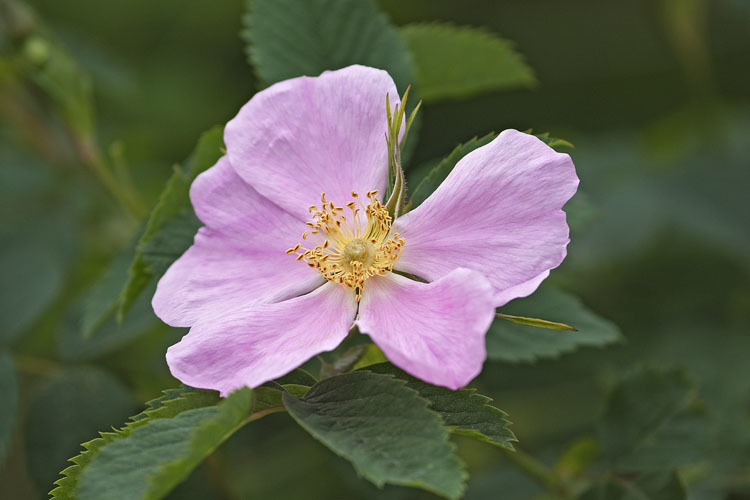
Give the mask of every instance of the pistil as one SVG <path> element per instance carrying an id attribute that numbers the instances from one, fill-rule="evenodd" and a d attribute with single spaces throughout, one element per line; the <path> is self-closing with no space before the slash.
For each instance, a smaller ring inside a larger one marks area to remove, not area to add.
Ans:
<path id="1" fill-rule="evenodd" d="M 287 250 L 287 253 L 296 255 L 297 260 L 302 260 L 317 271 L 327 280 L 338 283 L 355 291 L 356 301 L 360 300 L 366 280 L 372 276 L 381 275 L 393 270 L 393 266 L 400 256 L 405 240 L 397 234 L 389 235 L 392 221 L 387 210 L 377 198 L 377 189 L 366 193 L 369 203 L 365 206 L 355 191 L 351 193 L 353 200 L 346 204 L 350 214 L 348 219 L 344 214 L 345 209 L 326 199 L 324 192 L 321 196 L 321 206 L 313 205 L 309 208 L 313 220 L 306 223 L 308 230 L 301 235 L 310 248 L 300 243 Z"/>

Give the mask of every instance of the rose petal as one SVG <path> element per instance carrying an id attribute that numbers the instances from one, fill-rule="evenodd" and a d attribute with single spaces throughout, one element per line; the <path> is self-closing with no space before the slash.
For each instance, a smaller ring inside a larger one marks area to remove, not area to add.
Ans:
<path id="1" fill-rule="evenodd" d="M 400 101 L 392 79 L 385 71 L 362 66 L 350 66 L 341 70 L 325 72 L 318 77 L 300 77 L 280 82 L 256 94 L 225 127 L 225 141 L 230 159 L 238 173 L 259 192 L 289 212 L 305 220 L 309 217 L 308 206 L 320 203 L 321 193 L 325 192 L 327 199 L 342 205 L 351 199 L 350 193 L 353 189 L 363 196 L 369 190 L 378 189 L 382 195 L 387 183 L 388 167 L 386 140 L 387 125 L 385 100 L 388 93 L 392 107 Z"/>
<path id="2" fill-rule="evenodd" d="M 430 383 L 456 389 L 464 386 L 480 372 L 486 356 L 484 337 L 495 315 L 492 286 L 480 273 L 460 267 L 430 284 L 413 281 L 394 273 L 370 278 L 366 283 L 356 324 L 363 333 L 367 333 L 393 363 L 412 375 Z"/>
<path id="3" fill-rule="evenodd" d="M 556 152 L 533 136 L 513 130 L 506 130 L 490 143 L 466 155 L 433 194 L 418 207 L 395 221 L 393 230 L 405 238 L 405 246 L 395 268 L 432 281 L 445 275 L 457 267 L 467 267 L 481 272 L 491 283 L 495 291 L 495 306 L 500 306 L 515 298 L 531 294 L 548 274 L 549 270 L 558 266 L 565 257 L 569 231 L 562 207 L 577 190 L 578 181 L 573 164 L 568 155 Z"/>
<path id="4" fill-rule="evenodd" d="M 191 197 L 196 213 L 206 226 L 198 231 L 193 244 L 168 270 L 159 282 L 152 302 L 156 315 L 171 326 L 190 326 L 203 317 L 216 317 L 226 310 L 255 303 L 280 301 L 309 291 L 325 282 L 318 273 L 284 251 L 299 242 L 305 228 L 304 223 L 261 196 L 235 173 L 225 156 L 213 167 L 198 176 L 191 187 Z"/>
<path id="5" fill-rule="evenodd" d="M 327 283 L 309 294 L 274 304 L 262 304 L 229 312 L 220 317 L 202 320 L 178 343 L 167 349 L 167 362 L 173 375 L 188 386 L 219 390 L 223 396 L 242 386 L 255 387 L 286 374 L 316 354 L 333 349 L 347 336 L 356 312 L 357 305 L 352 291 L 333 283 Z"/>

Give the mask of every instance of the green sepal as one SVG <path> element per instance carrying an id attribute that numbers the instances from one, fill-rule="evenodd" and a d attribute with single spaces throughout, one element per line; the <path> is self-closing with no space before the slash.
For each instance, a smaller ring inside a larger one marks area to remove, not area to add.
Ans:
<path id="1" fill-rule="evenodd" d="M 408 117 L 404 120 L 408 97 L 411 89 L 411 84 L 406 90 L 400 103 L 391 112 L 390 98 L 386 94 L 386 104 L 388 128 L 387 142 L 389 165 L 389 189 L 387 193 L 385 206 L 392 218 L 394 219 L 401 215 L 404 210 L 406 191 L 406 183 L 401 161 L 401 152 L 406 141 L 410 129 L 421 105 L 421 101 L 417 104 Z M 399 141 L 402 125 L 404 129 L 403 135 Z"/>
<path id="2" fill-rule="evenodd" d="M 531 324 L 522 321 L 495 320 L 486 335 L 486 344 L 488 359 L 515 363 L 533 361 L 544 358 L 554 358 L 585 346 L 601 347 L 623 340 L 619 328 L 612 322 L 599 316 L 587 308 L 579 298 L 571 294 L 543 284 L 536 292 L 527 297 L 516 299 L 501 308 L 502 314 L 516 318 L 532 318 L 537 315 L 547 318 L 561 325 L 575 325 L 576 331 L 561 329 L 539 328 L 540 324 Z"/>
<path id="3" fill-rule="evenodd" d="M 496 313 L 497 318 L 498 317 L 518 324 L 556 330 L 578 331 L 575 327 L 568 325 L 564 323 L 556 322 L 535 318 L 521 316 L 517 316 L 500 313 Z"/>

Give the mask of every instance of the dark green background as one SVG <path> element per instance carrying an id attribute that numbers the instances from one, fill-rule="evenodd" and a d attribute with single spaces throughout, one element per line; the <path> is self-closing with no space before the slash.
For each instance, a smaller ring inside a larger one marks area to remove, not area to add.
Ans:
<path id="1" fill-rule="evenodd" d="M 571 154 L 580 174 L 586 216 L 574 224 L 568 259 L 550 280 L 580 294 L 591 308 L 619 324 L 628 342 L 601 350 L 589 349 L 533 364 L 488 363 L 476 384 L 509 414 L 522 447 L 552 457 L 575 437 L 589 433 L 600 414 L 606 389 L 615 379 L 639 366 L 682 366 L 697 383 L 718 424 L 716 460 L 733 470 L 732 499 L 750 498 L 750 203 L 750 6 L 745 0 L 515 1 L 382 0 L 380 4 L 395 24 L 434 20 L 485 27 L 515 42 L 540 81 L 535 89 L 496 93 L 424 106 L 418 147 L 409 167 L 445 155 L 458 143 L 493 130 L 534 128 L 575 143 Z M 121 422 L 162 389 L 176 384 L 168 374 L 162 353 L 182 333 L 159 326 L 145 304 L 142 315 L 150 332 L 130 341 L 120 333 L 117 348 L 81 348 L 76 310 L 80 295 L 140 229 L 127 219 L 65 147 L 43 148 L 27 139 L 41 135 L 6 112 L 0 130 L 0 193 L 3 339 L 11 340 L 21 377 L 21 418 L 8 459 L 0 472 L 3 498 L 42 498 L 80 443 Z M 43 21 L 92 77 L 101 145 L 120 141 L 138 191 L 152 204 L 172 170 L 190 152 L 199 134 L 213 125 L 227 122 L 257 89 L 240 40 L 242 2 L 112 0 L 105 2 L 38 0 L 32 3 Z M 175 492 L 173 498 L 432 498 L 428 493 L 389 487 L 384 494 L 356 478 L 349 464 L 335 457 L 279 413 L 242 430 Z M 535 492 L 495 450 L 460 440 L 459 444 L 473 477 L 467 498 L 532 498 Z M 711 480 L 691 491 L 695 499 L 731 498 Z M 65 390 L 92 384 L 85 392 Z M 81 408 L 89 408 L 87 420 L 79 417 Z"/>

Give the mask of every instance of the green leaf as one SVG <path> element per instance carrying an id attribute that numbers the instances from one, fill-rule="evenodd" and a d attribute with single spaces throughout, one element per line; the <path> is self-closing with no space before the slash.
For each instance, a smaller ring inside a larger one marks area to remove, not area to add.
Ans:
<path id="1" fill-rule="evenodd" d="M 243 37 L 248 43 L 247 53 L 260 81 L 266 86 L 277 82 L 302 75 L 315 76 L 326 70 L 334 70 L 354 64 L 360 64 L 386 70 L 393 77 L 400 93 L 414 80 L 413 64 L 410 53 L 397 31 L 373 0 L 251 0 L 244 21 Z"/>
<path id="2" fill-rule="evenodd" d="M 304 396 L 309 390 L 314 383 L 285 383 L 281 386 L 280 379 L 276 381 L 269 382 L 262 386 L 254 389 L 253 414 L 258 418 L 267 414 L 285 410 L 282 398 L 283 392 L 288 392 L 295 396 L 300 397 Z"/>
<path id="3" fill-rule="evenodd" d="M 19 398 L 19 390 L 15 367 L 13 361 L 7 352 L 0 351 L 0 395 L 2 395 L 2 403 L 0 406 L 0 465 L 4 462 L 6 454 L 10 446 L 17 417 Z"/>
<path id="4" fill-rule="evenodd" d="M 278 384 L 285 385 L 290 384 L 311 386 L 315 384 L 318 380 L 312 375 L 308 372 L 300 368 L 297 368 L 289 373 L 275 380 Z"/>
<path id="5" fill-rule="evenodd" d="M 70 307 L 58 336 L 58 350 L 61 358 L 65 361 L 91 359 L 112 351 L 131 341 L 138 336 L 157 332 L 165 327 L 154 314 L 151 302 L 156 283 L 149 283 L 140 294 L 136 296 L 125 318 L 118 322 L 116 316 L 121 300 L 120 294 L 129 278 L 129 267 L 135 256 L 135 242 L 116 257 L 102 275 L 78 301 Z"/>
<path id="6" fill-rule="evenodd" d="M 490 133 L 480 138 L 475 137 L 468 141 L 455 147 L 451 153 L 430 170 L 430 172 L 418 183 L 412 194 L 409 202 L 407 206 L 407 211 L 415 208 L 423 202 L 443 181 L 453 169 L 460 159 L 472 151 L 491 142 L 496 137 L 496 133 Z"/>
<path id="7" fill-rule="evenodd" d="M 455 147 L 447 157 L 441 160 L 432 160 L 422 164 L 410 171 L 409 180 L 416 186 L 406 207 L 407 212 L 419 205 L 432 194 L 450 173 L 458 162 L 465 156 L 474 150 L 489 143 L 496 138 L 497 133 L 491 132 L 480 138 L 475 137 L 466 142 Z M 568 146 L 573 147 L 570 143 L 561 139 L 550 138 L 548 133 L 535 136 L 552 147 Z M 531 134 L 531 129 L 525 132 Z"/>
<path id="8" fill-rule="evenodd" d="M 111 317 L 116 313 L 120 303 L 120 293 L 129 278 L 129 270 L 131 263 L 135 257 L 135 245 L 132 245 L 114 259 L 106 270 L 85 295 L 81 323 L 81 332 L 83 337 L 87 339 L 92 337 L 95 332 Z"/>
<path id="9" fill-rule="evenodd" d="M 636 477 L 615 477 L 596 485 L 581 495 L 580 500 L 685 500 L 687 496 L 685 489 L 677 475 L 673 472 L 647 473 Z"/>
<path id="10" fill-rule="evenodd" d="M 351 370 L 355 370 L 373 365 L 387 362 L 387 359 L 381 349 L 376 344 L 364 344 L 359 356 L 355 363 L 350 368 Z"/>
<path id="11" fill-rule="evenodd" d="M 61 472 L 66 476 L 56 482 L 58 486 L 52 493 L 54 499 L 99 500 L 115 500 L 160 499 L 182 480 L 207 456 L 240 427 L 253 418 L 253 391 L 247 388 L 240 389 L 220 401 L 217 392 L 185 388 L 165 392 L 164 396 L 149 403 L 149 409 L 133 418 L 122 428 L 113 432 L 102 433 L 101 437 L 84 444 L 85 451 L 71 460 L 76 464 Z"/>
<path id="12" fill-rule="evenodd" d="M 320 378 L 327 378 L 338 375 L 364 367 L 373 364 L 386 362 L 388 360 L 377 345 L 365 342 L 348 347 L 347 343 L 343 343 L 335 350 L 329 353 L 327 357 L 333 359 L 330 363 L 321 356 Z M 359 335 L 355 335 L 346 340 L 353 342 L 357 342 L 366 337 Z"/>
<path id="13" fill-rule="evenodd" d="M 186 408 L 192 408 L 205 406 L 215 404 L 219 401 L 218 396 L 214 391 L 195 389 L 188 386 L 181 385 L 181 387 L 163 390 L 161 396 L 146 403 L 147 409 L 129 419 L 134 422 L 151 418 L 166 418 L 175 415 Z M 159 410 L 163 408 L 167 408 L 161 412 L 155 412 L 152 410 Z"/>
<path id="14" fill-rule="evenodd" d="M 549 132 L 538 134 L 533 134 L 533 131 L 530 129 L 524 133 L 532 134 L 550 147 L 554 149 L 558 150 L 562 148 L 574 148 L 573 144 L 566 140 L 550 136 Z"/>
<path id="15" fill-rule="evenodd" d="M 529 297 L 516 299 L 502 308 L 502 313 L 520 316 L 541 316 L 548 320 L 573 325 L 579 331 L 559 331 L 495 320 L 486 336 L 488 359 L 511 362 L 533 361 L 540 358 L 556 357 L 564 353 L 571 352 L 582 346 L 603 346 L 620 340 L 621 336 L 618 328 L 611 322 L 598 316 L 585 307 L 578 297 L 552 288 L 543 286 Z"/>
<path id="16" fill-rule="evenodd" d="M 364 371 L 357 371 L 322 380 L 312 387 L 302 399 L 284 392 L 283 401 L 290 414 L 307 431 L 337 454 L 351 461 L 358 473 L 380 487 L 387 483 L 419 487 L 449 498 L 458 498 L 463 491 L 466 475 L 455 453 L 455 448 L 448 440 L 449 433 L 437 413 L 430 410 L 427 402 L 414 390 L 407 387 L 405 382 L 390 376 Z"/>
<path id="17" fill-rule="evenodd" d="M 407 25 L 401 28 L 400 32 L 414 55 L 417 77 L 422 97 L 426 102 L 436 101 L 448 98 L 464 98 L 484 92 L 529 87 L 536 83 L 533 72 L 514 48 L 512 43 L 486 30 L 476 27 L 455 26 L 441 23 Z"/>
<path id="18" fill-rule="evenodd" d="M 132 414 L 135 408 L 128 389 L 110 373 L 99 369 L 86 367 L 60 371 L 44 384 L 33 394 L 24 429 L 28 458 L 29 473 L 40 491 L 48 491 L 69 457 L 77 453 L 81 442 L 91 438 L 96 432 L 110 428 L 113 422 L 120 422 Z"/>
<path id="19" fill-rule="evenodd" d="M 491 405 L 492 399 L 476 393 L 474 389 L 462 389 L 455 391 L 423 382 L 407 374 L 389 363 L 383 363 L 369 366 L 363 369 L 374 373 L 392 375 L 401 380 L 406 381 L 408 387 L 415 390 L 424 398 L 428 400 L 432 409 L 440 414 L 445 424 L 450 428 L 453 433 L 467 436 L 500 447 L 513 450 L 512 443 L 517 441 L 516 437 L 508 427 L 510 423 L 507 419 L 507 413 Z"/>
<path id="20" fill-rule="evenodd" d="M 0 127 L 0 236 L 0 273 L 4 286 L 0 290 L 0 316 L 2 323 L 0 330 L 0 346 L 15 342 L 18 337 L 43 321 L 52 305 L 61 298 L 71 274 L 71 260 L 81 248 L 80 227 L 80 209 L 83 202 L 78 188 L 69 174 L 58 169 L 52 169 L 40 158 L 29 156 L 30 152 L 19 149 L 21 144 L 7 136 L 7 127 Z M 1 100 L 13 97 L 3 94 Z"/>
<path id="21" fill-rule="evenodd" d="M 605 458 L 616 470 L 625 472 L 657 470 L 670 470 L 700 461 L 708 455 L 712 441 L 710 420 L 693 387 L 682 372 L 673 370 L 669 371 L 648 370 L 626 378 L 611 392 L 599 429 L 599 433 Z"/>
<path id="22" fill-rule="evenodd" d="M 137 245 L 135 255 L 129 270 L 129 278 L 121 293 L 117 320 L 122 320 L 137 298 L 153 279 L 161 276 L 167 269 L 192 243 L 196 232 L 201 225 L 194 213 L 189 197 L 190 186 L 197 175 L 214 165 L 222 155 L 223 139 L 223 128 L 215 127 L 202 135 L 184 167 L 177 166 L 149 217 L 146 228 Z"/>
<path id="23" fill-rule="evenodd" d="M 3 243 L 0 249 L 0 273 L 6 286 L 0 287 L 0 316 L 3 320 L 3 325 L 0 329 L 0 345 L 11 342 L 32 325 L 35 320 L 50 306 L 62 290 L 67 273 L 67 266 L 76 238 L 74 222 L 67 210 L 30 219 L 17 231 L 7 231 L 6 227 L 0 227 L 0 239 Z"/>
<path id="24" fill-rule="evenodd" d="M 60 358 L 66 361 L 74 361 L 94 359 L 111 352 L 131 342 L 138 337 L 153 334 L 157 335 L 166 328 L 155 315 L 151 303 L 151 299 L 156 283 L 150 283 L 136 299 L 130 310 L 122 322 L 118 323 L 114 310 L 110 310 L 104 317 L 99 318 L 100 323 L 88 338 L 82 335 L 81 328 L 82 323 L 85 319 L 85 302 L 81 301 L 70 308 L 59 331 L 57 344 Z"/>

